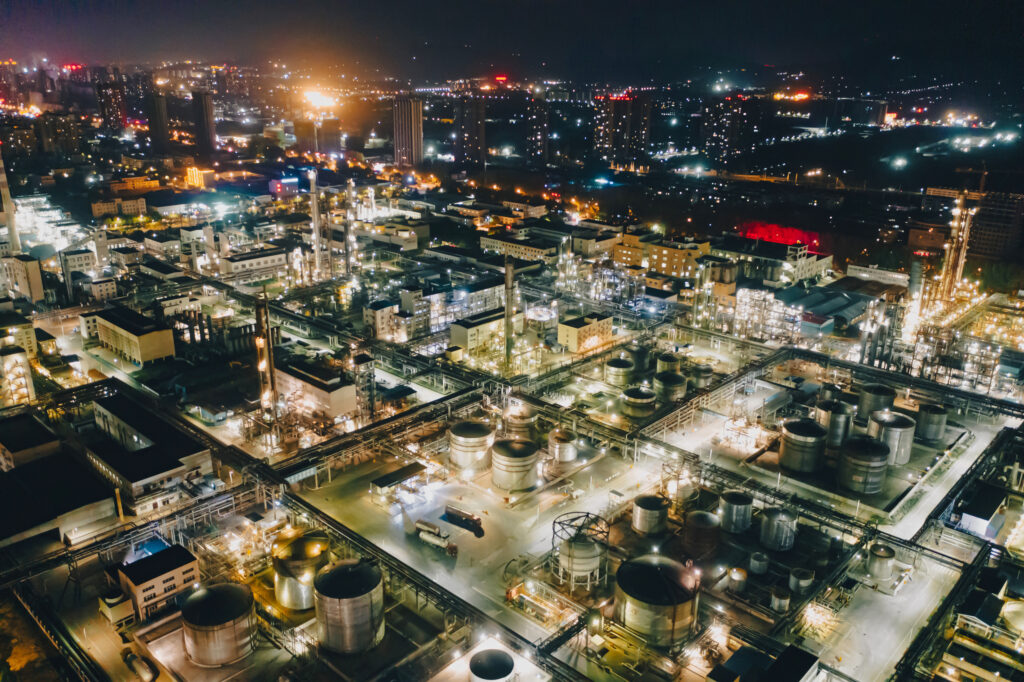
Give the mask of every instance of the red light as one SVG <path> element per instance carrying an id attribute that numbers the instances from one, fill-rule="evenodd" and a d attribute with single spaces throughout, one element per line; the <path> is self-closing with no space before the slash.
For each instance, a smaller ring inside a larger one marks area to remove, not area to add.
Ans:
<path id="1" fill-rule="evenodd" d="M 505 75 L 498 75 L 496 76 L 495 77 L 495 81 L 500 82 L 506 82 L 509 78 Z"/>

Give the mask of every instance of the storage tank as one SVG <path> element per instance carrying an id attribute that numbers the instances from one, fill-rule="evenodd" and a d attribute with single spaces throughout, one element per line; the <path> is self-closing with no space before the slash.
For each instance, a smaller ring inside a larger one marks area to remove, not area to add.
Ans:
<path id="1" fill-rule="evenodd" d="M 536 486 L 538 477 L 537 471 L 538 449 L 536 445 L 530 441 L 502 439 L 495 441 L 491 448 L 491 461 L 492 483 L 495 488 L 508 492 L 513 492 L 527 490 Z"/>
<path id="2" fill-rule="evenodd" d="M 760 575 L 766 574 L 768 570 L 770 561 L 768 555 L 762 552 L 753 552 L 749 559 L 749 568 L 751 574 Z"/>
<path id="3" fill-rule="evenodd" d="M 694 388 L 699 389 L 708 387 L 712 382 L 714 374 L 712 366 L 708 363 L 698 362 L 691 366 L 690 371 L 690 377 Z"/>
<path id="4" fill-rule="evenodd" d="M 196 589 L 186 598 L 181 607 L 184 647 L 188 660 L 200 667 L 215 667 L 232 664 L 244 658 L 252 652 L 255 646 L 256 626 L 254 611 L 254 600 L 251 590 L 246 586 L 234 583 L 222 583 Z"/>
<path id="5" fill-rule="evenodd" d="M 503 682 L 512 678 L 515 668 L 514 658 L 506 651 L 499 649 L 483 649 L 474 654 L 470 659 L 469 665 L 470 675 L 470 682 Z"/>
<path id="6" fill-rule="evenodd" d="M 654 392 L 646 387 L 637 386 L 628 388 L 622 393 L 621 401 L 623 414 L 628 417 L 635 418 L 643 418 L 651 415 L 656 410 L 656 397 Z"/>
<path id="7" fill-rule="evenodd" d="M 610 359 L 605 366 L 605 382 L 613 386 L 623 387 L 629 384 L 634 368 L 634 363 L 630 360 L 623 357 Z"/>
<path id="8" fill-rule="evenodd" d="M 681 365 L 681 360 L 679 356 L 670 352 L 663 352 L 658 356 L 656 364 L 656 372 L 669 372 L 678 373 Z"/>
<path id="9" fill-rule="evenodd" d="M 888 466 L 889 446 L 866 435 L 854 435 L 848 439 L 840 455 L 837 479 L 840 486 L 853 492 L 865 494 L 875 494 L 882 490 L 885 480 Z"/>
<path id="10" fill-rule="evenodd" d="M 920 404 L 918 413 L 916 434 L 924 441 L 930 443 L 940 443 L 944 436 L 947 422 L 947 411 L 943 405 L 931 403 Z"/>
<path id="11" fill-rule="evenodd" d="M 641 495 L 634 499 L 632 518 L 632 527 L 635 532 L 642 535 L 651 535 L 663 533 L 667 530 L 667 523 L 668 511 L 670 503 L 666 498 L 654 495 Z"/>
<path id="12" fill-rule="evenodd" d="M 762 517 L 759 535 L 761 545 L 770 550 L 777 551 L 785 551 L 791 549 L 795 542 L 797 531 L 797 516 L 791 511 L 777 507 L 766 509 Z"/>
<path id="13" fill-rule="evenodd" d="M 449 430 L 449 459 L 451 466 L 461 470 L 484 469 L 488 463 L 488 451 L 494 439 L 494 432 L 491 426 L 481 421 L 466 420 L 454 423 Z"/>
<path id="14" fill-rule="evenodd" d="M 813 584 L 815 574 L 813 570 L 805 568 L 794 568 L 790 571 L 788 583 L 790 591 L 796 594 L 804 594 L 810 590 Z"/>
<path id="15" fill-rule="evenodd" d="M 385 632 L 384 609 L 384 593 L 381 569 L 374 563 L 363 560 L 349 559 L 323 568 L 318 574 L 314 582 L 316 601 L 317 635 L 320 645 L 326 649 L 340 654 L 353 654 L 366 652 L 381 641 Z"/>
<path id="16" fill-rule="evenodd" d="M 720 497 L 721 519 L 721 525 L 723 530 L 730 533 L 739 533 L 748 529 L 751 524 L 753 504 L 753 500 L 751 496 L 740 490 L 727 490 Z"/>
<path id="17" fill-rule="evenodd" d="M 599 578 L 604 560 L 604 548 L 592 539 L 584 536 L 568 538 L 560 542 L 558 558 L 559 566 L 562 575 L 570 578 L 570 585 L 575 585 L 579 583 L 588 583 Z"/>
<path id="18" fill-rule="evenodd" d="M 329 541 L 325 533 L 320 532 L 297 530 L 280 534 L 272 547 L 272 563 L 274 570 L 274 581 L 275 597 L 281 606 L 295 610 L 306 610 L 314 607 L 313 582 L 317 572 L 329 562 Z"/>
<path id="19" fill-rule="evenodd" d="M 820 468 L 823 460 L 826 435 L 826 429 L 813 420 L 806 418 L 788 420 L 783 424 L 781 441 L 779 462 L 781 467 L 789 471 L 805 473 L 813 472 Z"/>
<path id="20" fill-rule="evenodd" d="M 819 390 L 817 398 L 820 402 L 832 400 L 839 401 L 842 394 L 842 388 L 838 384 L 832 383 L 824 383 Z"/>
<path id="21" fill-rule="evenodd" d="M 881 384 L 866 384 L 861 387 L 858 400 L 857 420 L 864 424 L 872 413 L 881 410 L 891 409 L 894 403 L 895 395 L 894 389 Z"/>
<path id="22" fill-rule="evenodd" d="M 624 351 L 624 356 L 633 363 L 633 371 L 638 372 L 643 372 L 647 371 L 649 362 L 649 351 L 647 347 L 632 342 Z"/>
<path id="23" fill-rule="evenodd" d="M 871 414 L 867 434 L 889 446 L 889 465 L 906 465 L 910 460 L 916 423 L 912 418 L 899 413 L 883 410 Z"/>
<path id="24" fill-rule="evenodd" d="M 894 571 L 895 553 L 893 548 L 887 545 L 880 543 L 874 543 L 869 548 L 866 565 L 867 572 L 872 578 L 882 581 L 886 581 L 891 579 Z"/>
<path id="25" fill-rule="evenodd" d="M 854 416 L 852 406 L 837 400 L 824 400 L 818 402 L 815 411 L 815 419 L 826 431 L 825 448 L 837 449 L 841 447 L 849 435 Z"/>
<path id="26" fill-rule="evenodd" d="M 509 409 L 505 414 L 503 419 L 504 427 L 505 438 L 532 441 L 535 436 L 535 428 L 538 416 L 531 408 L 524 406 Z"/>
<path id="27" fill-rule="evenodd" d="M 745 589 L 747 581 L 747 572 L 743 568 L 735 567 L 729 570 L 728 579 L 728 589 L 735 593 L 742 593 Z"/>
<path id="28" fill-rule="evenodd" d="M 777 613 L 784 613 L 788 611 L 790 606 L 791 594 L 787 588 L 779 586 L 773 586 L 770 590 L 770 606 L 771 610 Z"/>
<path id="29" fill-rule="evenodd" d="M 686 379 L 681 374 L 672 372 L 659 372 L 654 375 L 653 380 L 654 392 L 658 401 L 666 403 L 670 403 L 680 400 L 685 397 L 686 389 Z"/>
<path id="30" fill-rule="evenodd" d="M 696 614 L 696 596 L 698 584 L 695 573 L 678 562 L 661 555 L 648 554 L 622 563 L 616 574 L 615 605 L 615 616 L 620 623 L 641 635 L 650 646 L 665 647 L 674 645 L 688 634 Z"/>
<path id="31" fill-rule="evenodd" d="M 683 545 L 689 555 L 695 558 L 705 557 L 718 547 L 720 537 L 721 523 L 718 516 L 709 512 L 700 510 L 695 510 L 687 513 L 684 520 L 683 534 Z"/>
<path id="32" fill-rule="evenodd" d="M 554 458 L 556 462 L 563 463 L 569 463 L 575 461 L 577 456 L 577 448 L 576 443 L 577 435 L 571 431 L 559 427 L 554 429 L 549 433 L 548 442 L 548 448 L 549 452 Z"/>

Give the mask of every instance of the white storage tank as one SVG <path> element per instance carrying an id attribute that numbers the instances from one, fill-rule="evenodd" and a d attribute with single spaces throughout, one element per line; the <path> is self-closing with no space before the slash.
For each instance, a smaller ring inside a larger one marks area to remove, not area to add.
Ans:
<path id="1" fill-rule="evenodd" d="M 869 549 L 866 564 L 866 568 L 869 575 L 874 579 L 881 581 L 886 581 L 891 579 L 894 571 L 895 557 L 895 551 L 891 546 L 880 543 L 873 543 Z"/>
<path id="2" fill-rule="evenodd" d="M 699 389 L 708 387 L 712 382 L 714 374 L 713 368 L 709 363 L 699 362 L 693 365 L 690 369 L 690 377 L 694 388 Z"/>
<path id="3" fill-rule="evenodd" d="M 556 462 L 563 463 L 570 463 L 576 460 L 577 454 L 577 447 L 576 445 L 577 435 L 571 431 L 558 427 L 550 431 L 548 439 L 548 450 Z"/>
<path id="4" fill-rule="evenodd" d="M 886 410 L 873 412 L 868 423 L 868 435 L 886 444 L 889 448 L 888 465 L 893 466 L 905 465 L 910 461 L 916 424 L 915 420 L 903 414 Z"/>
<path id="5" fill-rule="evenodd" d="M 823 465 L 826 433 L 826 429 L 813 420 L 805 418 L 789 420 L 783 423 L 779 460 L 780 466 L 789 471 L 803 473 L 810 473 L 818 470 Z"/>
<path id="6" fill-rule="evenodd" d="M 354 654 L 366 652 L 382 640 L 385 632 L 384 609 L 384 593 L 381 569 L 370 561 L 350 559 L 322 568 L 314 582 L 316 601 L 317 635 L 320 645 L 326 649 L 340 654 Z"/>
<path id="7" fill-rule="evenodd" d="M 599 581 L 603 572 L 604 554 L 604 548 L 593 540 L 587 537 L 577 537 L 563 540 L 560 544 L 558 558 L 560 574 L 568 579 L 570 586 L 584 585 L 588 586 Z"/>
<path id="8" fill-rule="evenodd" d="M 751 496 L 740 490 L 727 490 L 721 496 L 720 501 L 722 530 L 731 533 L 741 533 L 750 527 L 752 518 L 753 500 Z"/>
<path id="9" fill-rule="evenodd" d="M 934 444 L 940 444 L 944 436 L 947 423 L 947 410 L 943 405 L 931 403 L 920 404 L 918 412 L 917 436 L 927 443 Z"/>
<path id="10" fill-rule="evenodd" d="M 648 554 L 622 563 L 616 574 L 615 605 L 615 614 L 618 621 L 644 638 L 648 645 L 656 647 L 669 647 L 681 641 L 689 632 L 696 614 L 696 598 L 698 583 L 695 573 L 678 562 L 661 555 Z"/>
<path id="11" fill-rule="evenodd" d="M 539 455 L 537 446 L 530 441 L 505 439 L 495 441 L 491 448 L 492 478 L 492 483 L 495 488 L 507 492 L 514 492 L 527 490 L 536 486 L 538 481 L 537 463 Z"/>
<path id="12" fill-rule="evenodd" d="M 469 420 L 454 422 L 449 431 L 449 460 L 451 465 L 458 470 L 470 470 L 487 468 L 488 463 L 488 452 L 494 438 L 494 432 L 490 425 L 481 421 Z"/>
<path id="13" fill-rule="evenodd" d="M 200 588 L 192 592 L 182 604 L 183 636 L 185 652 L 190 661 L 200 667 L 217 667 L 234 663 L 248 656 L 255 649 L 256 626 L 253 594 L 247 586 L 233 583 L 223 583 Z"/>
<path id="14" fill-rule="evenodd" d="M 857 421 L 863 424 L 869 419 L 870 415 L 877 411 L 892 409 L 895 398 L 895 391 L 890 387 L 880 384 L 869 383 L 862 386 L 858 398 Z"/>
<path id="15" fill-rule="evenodd" d="M 504 418 L 504 433 L 506 438 L 513 439 L 526 440 L 530 441 L 534 439 L 536 431 L 536 424 L 538 417 L 537 413 L 527 406 L 519 406 L 506 411 Z"/>
<path id="16" fill-rule="evenodd" d="M 664 533 L 667 529 L 667 521 L 670 502 L 665 498 L 655 495 L 641 495 L 634 499 L 632 517 L 632 527 L 635 532 L 641 535 L 654 535 Z"/>
<path id="17" fill-rule="evenodd" d="M 613 386 L 624 387 L 628 385 L 634 370 L 634 363 L 630 360 L 623 357 L 610 359 L 605 366 L 605 382 Z"/>
<path id="18" fill-rule="evenodd" d="M 622 411 L 625 416 L 636 419 L 641 419 L 649 416 L 656 410 L 656 396 L 654 392 L 648 388 L 641 386 L 635 386 L 626 389 L 622 394 L 621 399 Z"/>
<path id="19" fill-rule="evenodd" d="M 791 511 L 777 507 L 766 509 L 761 520 L 761 525 L 759 535 L 761 545 L 767 549 L 774 551 L 785 551 L 791 549 L 795 542 L 798 523 L 797 516 Z"/>
<path id="20" fill-rule="evenodd" d="M 272 563 L 274 570 L 275 597 L 281 606 L 294 610 L 306 610 L 314 607 L 313 582 L 317 572 L 329 562 L 329 542 L 325 533 L 295 529 L 278 536 L 272 548 Z"/>

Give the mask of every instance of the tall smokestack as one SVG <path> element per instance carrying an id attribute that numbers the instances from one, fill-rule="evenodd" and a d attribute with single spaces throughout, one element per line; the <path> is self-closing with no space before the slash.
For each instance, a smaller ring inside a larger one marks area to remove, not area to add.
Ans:
<path id="1" fill-rule="evenodd" d="M 321 274 L 321 243 L 320 209 L 319 205 L 316 168 L 308 171 L 308 177 L 310 184 L 310 208 L 312 223 L 312 248 L 314 256 L 314 277 L 319 277 Z"/>
<path id="2" fill-rule="evenodd" d="M 355 220 L 357 215 L 357 200 L 354 179 L 349 179 L 346 194 L 346 217 L 344 229 L 344 249 L 343 249 L 345 264 L 343 271 L 343 275 L 348 277 L 351 273 L 350 238 L 352 224 Z"/>
<path id="3" fill-rule="evenodd" d="M 514 267 L 512 257 L 506 253 L 505 260 L 505 313 L 504 324 L 505 364 L 507 369 L 511 369 L 511 364 L 513 344 L 513 305 L 514 301 L 513 290 L 513 285 Z"/>
<path id="4" fill-rule="evenodd" d="M 17 231 L 15 211 L 15 207 L 10 192 L 2 155 L 0 155 L 0 207 L 5 216 L 5 219 L 8 231 L 8 239 L 12 255 L 21 253 L 22 249 L 19 235 Z"/>

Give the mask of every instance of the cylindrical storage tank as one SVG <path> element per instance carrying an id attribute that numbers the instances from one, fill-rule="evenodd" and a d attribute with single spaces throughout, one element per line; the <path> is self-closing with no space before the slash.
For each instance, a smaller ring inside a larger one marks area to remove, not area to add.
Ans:
<path id="1" fill-rule="evenodd" d="M 873 413 L 868 423 L 868 435 L 888 445 L 890 451 L 888 461 L 889 465 L 906 465 L 910 460 L 916 423 L 912 418 L 902 414 L 885 410 Z"/>
<path id="2" fill-rule="evenodd" d="M 645 387 L 637 386 L 628 388 L 622 393 L 621 401 L 623 413 L 628 417 L 635 418 L 641 418 L 649 416 L 656 410 L 656 397 L 653 391 Z"/>
<path id="3" fill-rule="evenodd" d="M 842 389 L 839 385 L 832 383 L 823 383 L 818 393 L 818 398 L 820 402 L 833 400 L 838 401 L 842 394 Z"/>
<path id="4" fill-rule="evenodd" d="M 623 387 L 629 384 L 634 368 L 634 363 L 629 359 L 620 357 L 609 360 L 605 366 L 605 382 L 613 386 Z"/>
<path id="5" fill-rule="evenodd" d="M 749 559 L 749 568 L 751 574 L 760 575 L 766 574 L 768 570 L 770 561 L 768 555 L 762 552 L 753 552 Z"/>
<path id="6" fill-rule="evenodd" d="M 714 374 L 712 366 L 707 363 L 696 363 L 690 369 L 690 377 L 693 384 L 694 388 L 699 389 L 704 388 L 710 385 L 713 379 Z"/>
<path id="7" fill-rule="evenodd" d="M 528 441 L 533 440 L 535 433 L 535 427 L 538 416 L 533 410 L 527 407 L 520 407 L 507 411 L 503 418 L 504 426 L 504 431 L 506 438 L 524 440 Z"/>
<path id="8" fill-rule="evenodd" d="M 647 347 L 633 343 L 626 347 L 625 352 L 625 357 L 633 363 L 633 371 L 638 372 L 644 372 L 648 370 L 649 356 L 649 351 Z"/>
<path id="9" fill-rule="evenodd" d="M 748 529 L 751 524 L 753 504 L 753 500 L 751 496 L 741 490 L 727 490 L 720 497 L 721 517 L 721 525 L 723 530 L 730 533 L 739 533 Z"/>
<path id="10" fill-rule="evenodd" d="M 275 598 L 282 607 L 294 610 L 306 610 L 314 607 L 313 581 L 318 571 L 329 562 L 329 541 L 324 533 L 299 531 L 280 535 L 272 548 L 272 563 L 274 570 L 274 582 Z"/>
<path id="11" fill-rule="evenodd" d="M 681 374 L 672 372 L 659 372 L 654 375 L 653 380 L 654 392 L 658 401 L 668 403 L 677 401 L 685 397 L 686 389 L 686 380 Z"/>
<path id="12" fill-rule="evenodd" d="M 491 461 L 492 483 L 495 488 L 507 492 L 514 492 L 527 490 L 536 486 L 537 478 L 538 447 L 533 443 L 525 440 L 512 440 L 505 439 L 495 441 L 491 448 Z"/>
<path id="13" fill-rule="evenodd" d="M 781 467 L 789 471 L 807 473 L 813 472 L 820 468 L 823 460 L 826 432 L 825 428 L 813 420 L 805 418 L 786 421 L 783 425 L 779 460 Z"/>
<path id="14" fill-rule="evenodd" d="M 384 593 L 381 569 L 374 563 L 352 558 L 321 569 L 314 582 L 316 601 L 317 635 L 320 645 L 333 652 L 344 654 L 352 654 L 365 652 L 381 642 L 385 633 L 384 610 Z"/>
<path id="15" fill-rule="evenodd" d="M 635 532 L 642 535 L 651 535 L 663 533 L 667 530 L 667 520 L 670 503 L 666 498 L 654 495 L 641 495 L 634 499 L 632 518 L 632 527 Z"/>
<path id="16" fill-rule="evenodd" d="M 893 548 L 887 545 L 880 543 L 875 543 L 870 546 L 867 557 L 866 568 L 869 575 L 874 579 L 884 581 L 891 579 L 894 571 L 895 556 L 895 552 Z"/>
<path id="17" fill-rule="evenodd" d="M 689 555 L 695 558 L 703 557 L 714 551 L 718 547 L 721 527 L 719 516 L 706 511 L 695 510 L 686 513 L 683 531 L 683 545 Z"/>
<path id="18" fill-rule="evenodd" d="M 461 470 L 482 469 L 487 466 L 488 451 L 493 441 L 494 433 L 489 425 L 481 421 L 466 420 L 454 423 L 449 430 L 449 461 L 452 466 Z"/>
<path id="19" fill-rule="evenodd" d="M 679 373 L 681 362 L 680 356 L 670 352 L 664 352 L 657 357 L 656 366 L 656 372 L 668 372 Z"/>
<path id="20" fill-rule="evenodd" d="M 884 485 L 888 466 L 889 446 L 868 436 L 856 434 L 848 439 L 840 455 L 837 479 L 840 486 L 853 492 L 865 494 L 875 494 L 881 491 Z"/>
<path id="21" fill-rule="evenodd" d="M 575 581 L 595 575 L 601 567 L 603 559 L 604 549 L 597 542 L 585 537 L 576 537 L 564 540 L 560 543 L 558 560 L 560 569 L 564 574 L 569 576 Z"/>
<path id="22" fill-rule="evenodd" d="M 514 658 L 508 653 L 500 649 L 483 649 L 474 654 L 469 661 L 470 677 L 470 682 L 503 682 L 512 678 L 515 667 Z"/>
<path id="23" fill-rule="evenodd" d="M 790 571 L 788 583 L 790 591 L 797 594 L 803 594 L 810 590 L 813 584 L 815 574 L 813 570 L 805 568 L 795 568 Z"/>
<path id="24" fill-rule="evenodd" d="M 941 441 L 945 433 L 947 421 L 947 411 L 943 405 L 927 403 L 919 406 L 916 434 L 924 441 L 934 443 Z"/>
<path id="25" fill-rule="evenodd" d="M 696 614 L 696 603 L 697 579 L 694 573 L 678 562 L 661 555 L 648 554 L 622 563 L 616 574 L 615 613 L 617 620 L 625 626 L 641 635 L 650 646 L 667 647 L 677 643 L 688 634 Z"/>
<path id="26" fill-rule="evenodd" d="M 182 605 L 183 636 L 185 652 L 190 661 L 200 667 L 215 667 L 232 664 L 244 658 L 252 652 L 255 646 L 256 624 L 254 612 L 254 600 L 251 590 L 246 586 L 233 583 L 223 583 L 197 589 L 188 596 Z"/>
<path id="27" fill-rule="evenodd" d="M 773 586 L 770 591 L 770 606 L 771 610 L 777 613 L 784 613 L 789 610 L 791 595 L 790 591 L 786 588 L 778 586 Z"/>
<path id="28" fill-rule="evenodd" d="M 853 422 L 853 407 L 837 400 L 818 401 L 815 412 L 815 420 L 826 430 L 825 447 L 835 449 L 841 448 L 848 436 Z"/>
<path id="29" fill-rule="evenodd" d="M 858 400 L 857 419 L 862 423 L 866 422 L 870 415 L 879 410 L 892 409 L 895 398 L 895 390 L 889 387 L 881 384 L 866 384 L 861 387 Z"/>
<path id="30" fill-rule="evenodd" d="M 567 463 L 575 461 L 577 455 L 576 434 L 570 431 L 560 428 L 555 428 L 549 433 L 548 442 L 548 448 L 549 452 L 558 463 Z"/>
<path id="31" fill-rule="evenodd" d="M 766 509 L 762 517 L 759 535 L 761 545 L 770 550 L 777 551 L 785 551 L 791 549 L 795 542 L 797 531 L 797 516 L 791 511 L 777 507 Z"/>
<path id="32" fill-rule="evenodd" d="M 747 572 L 743 568 L 735 567 L 729 570 L 728 577 L 728 589 L 735 593 L 741 593 L 745 590 L 747 579 Z"/>

